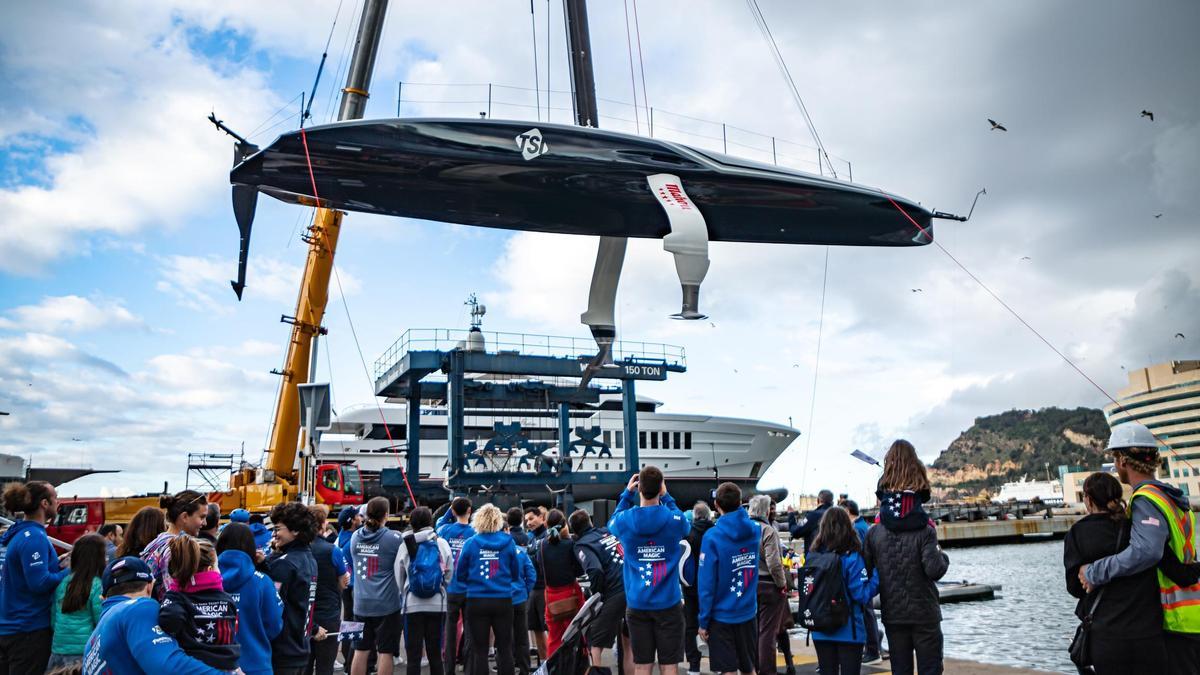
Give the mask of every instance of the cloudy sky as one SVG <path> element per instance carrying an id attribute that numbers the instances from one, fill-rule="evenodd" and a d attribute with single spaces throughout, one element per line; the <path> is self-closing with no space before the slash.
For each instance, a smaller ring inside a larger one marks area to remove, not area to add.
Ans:
<path id="1" fill-rule="evenodd" d="M 89 464 L 122 472 L 69 484 L 65 495 L 182 487 L 188 451 L 244 451 L 255 462 L 266 439 L 287 330 L 277 317 L 292 313 L 305 249 L 297 236 L 310 212 L 264 199 L 260 204 L 245 302 L 237 303 L 227 284 L 236 267 L 237 237 L 228 202 L 231 143 L 204 120 L 211 110 L 259 143 L 296 126 L 300 92 L 308 89 L 337 14 L 314 118 L 328 121 L 359 7 L 350 1 L 262 2 L 5 3 L 0 9 L 0 330 L 0 415 L 0 449 L 44 465 Z M 1190 199 L 1200 184 L 1200 44 L 1194 39 L 1200 8 L 1195 2 L 864 3 L 852 6 L 761 0 L 761 5 L 830 155 L 852 162 L 854 178 L 944 210 L 965 212 L 976 190 L 988 189 L 970 223 L 937 223 L 939 242 L 1109 392 L 1125 385 L 1125 370 L 1168 359 L 1200 357 L 1200 211 Z M 793 422 L 804 434 L 769 471 L 763 484 L 844 489 L 867 501 L 876 474 L 847 455 L 857 447 L 878 454 L 895 437 L 909 437 L 930 460 L 978 415 L 1019 407 L 1102 405 L 1102 397 L 937 249 L 830 249 L 819 380 L 812 396 L 825 248 L 715 244 L 703 300 L 713 322 L 674 323 L 679 293 L 671 258 L 656 241 L 632 242 L 620 289 L 619 330 L 626 337 L 684 345 L 690 372 L 639 390 L 672 410 Z M 369 364 L 408 327 L 465 327 L 464 297 L 477 291 L 489 305 L 485 329 L 579 336 L 595 240 L 513 233 L 351 214 L 343 231 L 318 379 L 333 381 L 335 407 L 371 401 L 371 386 L 350 333 L 351 318 Z M 592 0 L 590 17 L 603 127 L 647 133 L 648 113 L 634 111 L 629 54 L 633 52 L 638 105 L 655 107 L 656 134 L 720 150 L 720 121 L 729 125 L 730 153 L 760 158 L 772 135 L 797 167 L 815 156 L 807 128 L 744 2 L 644 0 L 637 4 L 642 56 L 627 41 L 624 2 Z M 397 84 L 405 81 L 403 114 L 477 115 L 486 105 L 486 87 L 416 86 L 420 82 L 534 87 L 533 37 L 526 0 L 426 3 L 392 0 L 374 79 L 368 117 L 395 116 Z M 535 1 L 539 84 L 567 90 L 561 3 Z M 544 119 L 547 94 L 495 87 L 494 117 Z M 550 94 L 552 120 L 566 121 L 567 97 Z M 989 116 L 1008 126 L 1007 133 L 989 131 Z"/>

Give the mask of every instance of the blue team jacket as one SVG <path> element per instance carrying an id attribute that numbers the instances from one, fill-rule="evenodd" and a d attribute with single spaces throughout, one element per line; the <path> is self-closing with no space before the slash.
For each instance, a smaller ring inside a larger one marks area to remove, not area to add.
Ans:
<path id="1" fill-rule="evenodd" d="M 246 675 L 269 674 L 273 672 L 271 642 L 280 633 L 283 623 L 283 604 L 270 577 L 256 570 L 250 557 L 242 551 L 229 549 L 219 554 L 218 559 L 224 590 L 235 599 L 238 607 L 238 624 L 236 639 L 241 648 L 238 665 Z"/>
<path id="2" fill-rule="evenodd" d="M 0 635 L 11 635 L 49 628 L 51 623 L 51 609 L 58 584 L 69 574 L 69 570 L 60 569 L 58 558 L 47 536 L 44 524 L 18 519 L 0 538 Z"/>
<path id="3" fill-rule="evenodd" d="M 850 611 L 850 620 L 838 630 L 827 633 L 814 630 L 811 635 L 813 641 L 830 641 L 865 644 L 865 611 L 870 611 L 870 603 L 878 588 L 878 575 L 869 574 L 862 556 L 856 552 L 840 555 L 843 579 L 846 587 Z"/>
<path id="4" fill-rule="evenodd" d="M 114 672 L 123 675 L 161 674 L 180 675 L 218 675 L 223 672 L 212 668 L 184 653 L 174 638 L 166 634 L 158 625 L 159 604 L 150 598 L 132 599 L 126 596 L 115 596 L 104 601 L 100 621 L 88 641 L 83 660 L 83 674 L 88 675 L 106 675 Z"/>
<path id="5" fill-rule="evenodd" d="M 525 548 L 517 545 L 516 550 L 520 573 L 514 579 L 512 586 L 512 601 L 514 605 L 525 603 L 528 599 L 537 581 L 537 572 Z"/>
<path id="6" fill-rule="evenodd" d="M 682 598 L 678 572 L 682 549 L 680 543 L 688 534 L 690 526 L 670 495 L 664 493 L 658 506 L 639 507 L 637 492 L 626 490 L 621 496 L 618 506 L 608 524 L 608 530 L 618 537 L 625 555 L 623 577 L 627 606 L 639 610 L 660 610 L 680 605 Z"/>
<path id="7" fill-rule="evenodd" d="M 697 576 L 699 627 L 707 630 L 712 620 L 727 624 L 741 623 L 755 618 L 757 607 L 758 552 L 761 535 L 761 527 L 751 520 L 743 508 L 719 517 L 714 526 L 705 533 L 702 541 Z"/>
<path id="8" fill-rule="evenodd" d="M 450 547 L 452 553 L 453 563 L 456 567 L 461 552 L 466 541 L 475 535 L 475 531 L 470 525 L 458 523 L 451 510 L 447 509 L 445 513 L 438 523 L 437 532 L 438 537 L 446 541 Z M 461 595 L 467 592 L 466 585 L 459 581 L 457 575 L 453 575 L 447 587 L 447 593 Z"/>
<path id="9" fill-rule="evenodd" d="M 477 534 L 466 541 L 462 548 L 456 565 L 455 574 L 457 581 L 465 586 L 467 598 L 485 597 L 512 599 L 513 583 L 522 574 L 516 546 L 511 536 L 505 531 L 491 533 Z"/>

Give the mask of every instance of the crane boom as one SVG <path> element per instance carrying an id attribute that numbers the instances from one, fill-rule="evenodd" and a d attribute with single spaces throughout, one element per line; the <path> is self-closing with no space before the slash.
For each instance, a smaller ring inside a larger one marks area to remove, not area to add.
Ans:
<path id="1" fill-rule="evenodd" d="M 284 365 L 273 424 L 263 466 L 280 478 L 292 476 L 300 435 L 300 405 L 297 385 L 307 383 L 310 377 L 309 362 L 313 339 L 319 335 L 328 298 L 329 284 L 343 213 L 335 210 L 318 208 L 307 238 L 308 252 L 294 319 L 292 332 Z M 388 0 L 365 0 L 354 50 L 339 108 L 338 121 L 361 119 L 364 113 L 373 69 L 388 4 Z"/>

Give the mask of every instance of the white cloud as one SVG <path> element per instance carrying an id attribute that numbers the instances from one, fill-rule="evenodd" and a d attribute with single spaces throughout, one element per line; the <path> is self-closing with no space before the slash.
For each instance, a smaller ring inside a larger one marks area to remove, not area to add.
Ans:
<path id="1" fill-rule="evenodd" d="M 110 4 L 91 6 L 30 5 L 5 12 L 4 65 L 11 95 L 3 110 L 10 111 L 21 102 L 41 105 L 41 115 L 25 117 L 25 124 L 5 129 L 9 143 L 15 134 L 51 134 L 72 140 L 67 148 L 47 155 L 43 164 L 47 184 L 26 184 L 0 190 L 0 207 L 7 215 L 0 223 L 0 271 L 31 275 L 60 257 L 85 251 L 93 234 L 128 236 L 149 227 L 173 228 L 226 192 L 217 177 L 229 169 L 229 142 L 204 121 L 204 115 L 213 108 L 236 119 L 262 119 L 276 101 L 257 70 L 238 69 L 226 73 L 197 56 L 188 46 L 185 27 L 175 22 L 169 7 Z M 54 25 L 54 39 L 47 39 L 40 27 Z"/>
<path id="2" fill-rule="evenodd" d="M 13 330 L 24 330 L 44 333 L 89 331 L 107 327 L 144 327 L 143 321 L 134 315 L 118 301 L 101 299 L 96 301 L 74 295 L 45 297 L 38 305 L 26 305 L 13 308 L 6 312 L 11 318 L 0 317 L 0 329 Z"/>
<path id="3" fill-rule="evenodd" d="M 180 255 L 170 255 L 159 260 L 159 279 L 156 283 L 156 289 L 173 297 L 184 307 L 203 312 L 231 313 L 235 306 L 230 280 L 236 273 L 236 262 L 217 256 L 204 257 Z M 303 269 L 301 265 L 266 256 L 252 256 L 249 261 L 244 299 L 264 300 L 294 308 L 303 277 Z M 361 291 L 362 285 L 355 274 L 339 268 L 341 287 L 348 296 Z M 337 286 L 331 277 L 330 287 L 331 299 L 335 297 Z"/>
<path id="4" fill-rule="evenodd" d="M 235 450 L 242 441 L 258 442 L 253 431 L 267 427 L 276 378 L 203 353 L 159 354 L 138 365 L 130 375 L 118 375 L 92 361 L 78 346 L 60 337 L 28 334 L 14 337 L 0 337 L 0 408 L 11 414 L 0 419 L 0 452 L 34 457 L 38 466 L 90 464 L 98 468 L 121 469 L 120 477 L 96 478 L 116 495 L 134 485 L 139 492 L 161 479 L 182 480 L 186 452 Z M 213 346 L 210 351 L 236 352 L 248 345 L 233 347 Z M 262 348 L 250 342 L 250 350 Z"/>

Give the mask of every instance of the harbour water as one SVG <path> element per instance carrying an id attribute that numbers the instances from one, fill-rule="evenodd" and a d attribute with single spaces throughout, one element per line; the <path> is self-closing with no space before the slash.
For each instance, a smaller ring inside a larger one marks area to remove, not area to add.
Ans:
<path id="1" fill-rule="evenodd" d="M 1003 589 L 995 600 L 942 605 L 946 656 L 985 662 L 1067 673 L 1076 672 L 1067 655 L 1067 649 L 1078 622 L 1073 613 L 1076 600 L 1066 592 L 1062 562 L 1062 540 L 1033 543 L 946 549 L 951 563 L 946 579 L 1003 585 Z"/>

